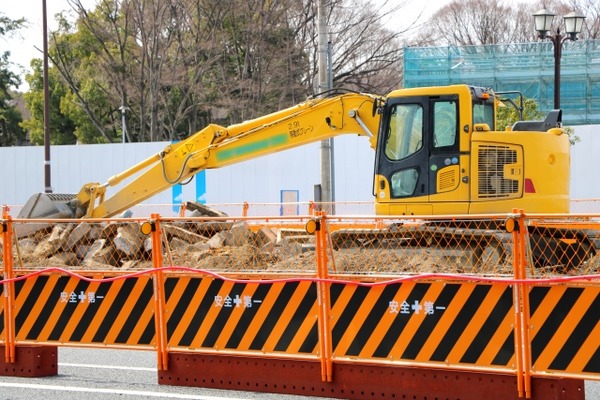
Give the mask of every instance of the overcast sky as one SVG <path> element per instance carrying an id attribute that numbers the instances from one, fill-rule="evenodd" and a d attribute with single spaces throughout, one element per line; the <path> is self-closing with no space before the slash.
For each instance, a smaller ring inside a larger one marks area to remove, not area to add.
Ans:
<path id="1" fill-rule="evenodd" d="M 11 19 L 26 18 L 29 23 L 28 28 L 21 31 L 20 35 L 10 39 L 0 38 L 0 53 L 9 50 L 11 54 L 10 60 L 30 71 L 29 64 L 32 58 L 42 58 L 41 51 L 43 47 L 43 37 L 42 0 L 1 0 L 5 3 L 10 2 L 10 7 L 5 7 L 0 11 Z M 404 18 L 408 18 L 406 11 L 415 16 L 422 13 L 425 18 L 452 0 L 431 0 L 427 1 L 417 0 L 405 0 L 409 6 L 402 9 Z M 48 25 L 50 30 L 57 29 L 54 20 L 54 15 L 60 12 L 71 10 L 67 0 L 46 0 Z M 81 0 L 82 4 L 89 9 L 93 8 L 98 0 Z M 504 0 L 508 3 L 540 2 L 543 0 Z M 22 92 L 28 90 L 23 77 L 23 85 L 19 88 Z M 373 0 L 374 4 L 380 0 Z"/>

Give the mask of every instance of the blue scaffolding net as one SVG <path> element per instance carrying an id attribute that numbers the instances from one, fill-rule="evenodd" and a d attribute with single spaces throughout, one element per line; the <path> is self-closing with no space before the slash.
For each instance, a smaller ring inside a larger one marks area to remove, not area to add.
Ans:
<path id="1" fill-rule="evenodd" d="M 462 83 L 493 88 L 496 91 L 521 91 L 525 97 L 534 99 L 538 102 L 540 111 L 547 112 L 554 108 L 554 56 L 552 43 L 548 41 L 542 42 L 476 46 L 421 47 L 405 47 L 404 52 L 404 88 L 457 84 Z M 561 105 L 564 125 L 577 125 L 600 124 L 600 40 L 565 41 L 562 49 L 561 68 Z"/>

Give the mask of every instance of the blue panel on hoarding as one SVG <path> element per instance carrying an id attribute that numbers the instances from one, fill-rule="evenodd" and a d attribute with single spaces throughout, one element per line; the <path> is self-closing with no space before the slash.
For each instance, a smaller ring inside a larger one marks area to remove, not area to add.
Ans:
<path id="1" fill-rule="evenodd" d="M 180 203 L 182 202 L 182 195 L 183 191 L 182 189 L 182 185 L 178 184 L 177 184 L 172 187 L 172 207 L 174 212 L 178 212 L 180 207 Z"/>
<path id="2" fill-rule="evenodd" d="M 202 171 L 195 176 L 196 186 L 196 201 L 203 204 L 206 204 L 206 171 Z"/>
<path id="3" fill-rule="evenodd" d="M 206 203 L 206 171 L 201 171 L 192 178 L 195 182 L 194 188 L 195 192 L 193 199 L 193 201 L 198 202 L 204 204 Z M 187 199 L 191 199 L 191 194 L 184 195 L 183 190 L 184 185 L 179 184 L 172 186 L 172 207 L 174 212 L 179 212 L 180 204 Z M 192 184 L 190 182 L 188 185 Z"/>
<path id="4" fill-rule="evenodd" d="M 205 204 L 206 200 L 206 178 L 205 171 L 201 171 L 194 176 L 192 180 L 195 180 L 195 192 L 193 195 L 193 201 L 198 202 Z M 183 201 L 187 198 L 190 199 L 192 195 L 191 193 L 183 193 L 183 185 L 177 184 L 172 187 L 172 208 L 175 213 L 179 212 L 180 206 Z M 172 141 L 173 145 L 179 141 Z M 188 185 L 191 183 L 191 179 L 190 181 L 185 184 Z"/>

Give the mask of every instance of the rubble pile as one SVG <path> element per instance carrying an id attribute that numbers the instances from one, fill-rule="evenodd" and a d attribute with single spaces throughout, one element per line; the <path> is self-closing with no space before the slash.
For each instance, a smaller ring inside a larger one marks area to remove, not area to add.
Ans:
<path id="1" fill-rule="evenodd" d="M 140 222 L 113 222 L 106 224 L 92 224 L 84 221 L 76 224 L 60 223 L 36 232 L 29 236 L 18 239 L 15 246 L 15 268 L 34 269 L 52 266 L 74 269 L 101 270 L 152 268 L 151 256 L 152 240 L 151 236 L 142 234 Z M 224 271 L 252 271 L 269 269 L 279 262 L 288 258 L 294 258 L 306 250 L 306 245 L 299 241 L 282 238 L 277 229 L 264 227 L 254 230 L 244 222 L 237 223 L 212 221 L 206 222 L 190 220 L 184 223 L 177 222 L 161 224 L 164 265 L 170 265 Z M 311 262 L 295 263 L 300 269 Z M 315 268 L 313 259 L 311 267 Z"/>
<path id="2" fill-rule="evenodd" d="M 253 225 L 245 222 L 234 222 L 225 214 L 196 203 L 188 203 L 187 209 L 192 211 L 189 219 L 160 222 L 163 265 L 177 266 L 221 272 L 316 272 L 316 260 L 314 251 L 314 236 L 306 234 L 304 230 L 278 227 Z M 128 271 L 152 268 L 152 237 L 142 233 L 141 222 L 121 218 L 113 221 L 104 223 L 81 221 L 51 224 L 38 224 L 35 229 L 20 229 L 24 233 L 14 240 L 15 269 L 37 270 L 49 267 L 58 267 L 74 270 Z M 369 248 L 358 245 L 336 250 L 329 254 L 328 269 L 334 273 L 352 273 L 386 275 L 424 273 L 428 272 L 513 274 L 511 263 L 490 266 L 489 270 L 483 271 L 477 267 L 469 267 L 469 263 L 459 259 L 461 255 L 444 256 L 442 251 L 431 248 Z M 600 255 L 584 264 L 578 273 L 595 273 L 600 267 Z"/>

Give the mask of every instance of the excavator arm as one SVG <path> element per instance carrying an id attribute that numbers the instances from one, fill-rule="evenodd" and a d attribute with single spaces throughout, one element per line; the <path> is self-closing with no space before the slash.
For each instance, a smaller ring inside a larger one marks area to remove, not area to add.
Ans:
<path id="1" fill-rule="evenodd" d="M 201 171 L 224 166 L 344 134 L 354 134 L 370 137 L 371 148 L 376 147 L 380 116 L 375 109 L 381 99 L 370 94 L 349 93 L 326 98 L 312 99 L 292 107 L 258 118 L 227 127 L 210 125 L 182 141 L 166 146 L 164 150 L 120 173 L 109 178 L 105 184 L 88 183 L 75 195 L 60 195 L 39 193 L 30 198 L 19 215 L 20 218 L 101 218 L 113 216 L 174 185 L 185 181 Z M 129 180 L 111 196 L 107 198 L 107 189 L 119 185 L 125 180 Z"/>

